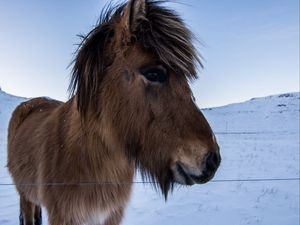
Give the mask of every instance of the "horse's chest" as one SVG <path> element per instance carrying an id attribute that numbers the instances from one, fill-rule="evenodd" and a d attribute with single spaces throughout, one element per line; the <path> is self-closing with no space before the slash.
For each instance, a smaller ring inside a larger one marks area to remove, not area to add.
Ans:
<path id="1" fill-rule="evenodd" d="M 81 217 L 81 221 L 86 225 L 99 225 L 104 224 L 107 219 L 113 214 L 116 208 L 123 207 L 123 203 L 112 198 L 107 198 L 108 194 L 105 188 L 95 187 L 85 187 L 83 186 L 79 192 L 76 192 L 73 197 L 73 204 L 77 206 L 76 208 L 77 212 L 74 212 L 75 216 Z"/>
<path id="2" fill-rule="evenodd" d="M 100 211 L 90 212 L 87 218 L 87 222 L 86 225 L 97 225 L 104 224 L 104 223 L 108 218 L 112 212 L 108 210 L 104 210 L 106 211 Z"/>
<path id="3" fill-rule="evenodd" d="M 99 204 L 89 204 L 91 203 L 86 201 L 78 204 L 77 211 L 74 216 L 78 216 L 81 217 L 80 221 L 82 221 L 84 225 L 100 225 L 104 224 L 106 220 L 110 217 L 114 210 L 114 208 L 112 207 L 103 207 L 103 205 Z"/>

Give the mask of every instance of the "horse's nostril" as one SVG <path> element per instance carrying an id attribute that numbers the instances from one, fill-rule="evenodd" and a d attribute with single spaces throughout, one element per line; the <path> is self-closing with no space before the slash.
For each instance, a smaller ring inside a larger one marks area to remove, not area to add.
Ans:
<path id="1" fill-rule="evenodd" d="M 205 168 L 207 171 L 214 172 L 217 168 L 219 165 L 220 161 L 218 155 L 215 153 L 210 152 L 209 154 L 208 152 L 205 158 Z"/>

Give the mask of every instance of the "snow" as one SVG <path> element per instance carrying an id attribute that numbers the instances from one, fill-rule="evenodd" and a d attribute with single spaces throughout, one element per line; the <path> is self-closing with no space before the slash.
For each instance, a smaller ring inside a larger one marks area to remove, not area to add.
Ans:
<path id="1" fill-rule="evenodd" d="M 299 225 L 299 180 L 294 181 L 226 182 L 212 182 L 202 185 L 195 185 L 191 187 L 176 187 L 166 203 L 160 194 L 155 192 L 150 185 L 135 184 L 132 197 L 122 224 L 127 225 L 193 225 L 197 224 L 214 225 L 271 225 Z M 243 103 L 238 103 L 216 108 L 203 109 L 203 112 L 212 126 L 221 149 L 222 163 L 214 179 L 215 180 L 258 178 L 299 178 L 299 109 L 300 93 L 289 93 L 285 94 L 253 99 Z M 6 168 L 6 147 L 7 125 L 12 112 L 15 106 L 26 99 L 13 96 L 0 91 L 0 183 L 12 183 Z M 11 225 L 18 224 L 19 207 L 18 196 L 13 186 L 0 186 L 0 224 Z M 139 175 L 135 180 L 140 180 Z"/>
<path id="2" fill-rule="evenodd" d="M 7 133 L 7 128 L 10 117 L 12 112 L 17 105 L 27 99 L 7 94 L 0 90 L 0 183 L 11 183 L 12 181 L 8 173 L 6 166 L 7 152 L 6 153 Z M 17 224 L 19 212 L 18 205 L 19 205 L 18 200 L 18 195 L 15 190 L 13 186 L 0 186 L 0 225 L 13 225 Z"/>

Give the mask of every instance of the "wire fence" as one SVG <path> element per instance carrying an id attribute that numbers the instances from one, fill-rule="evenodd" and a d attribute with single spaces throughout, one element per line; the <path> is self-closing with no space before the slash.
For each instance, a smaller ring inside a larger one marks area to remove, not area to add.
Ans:
<path id="1" fill-rule="evenodd" d="M 146 181 L 132 181 L 134 182 L 126 181 L 117 181 L 119 182 L 113 181 L 106 181 L 102 182 L 79 182 L 71 183 L 73 182 L 68 183 L 64 182 L 59 182 L 39 183 L 0 183 L 0 186 L 11 186 L 15 185 L 20 186 L 75 186 L 96 185 L 122 185 L 143 184 L 159 184 L 158 182 Z M 214 183 L 219 183 L 238 182 L 263 182 L 280 181 L 278 182 L 287 181 L 300 181 L 300 177 L 292 177 L 290 178 L 261 178 L 241 179 L 218 179 L 212 180 L 209 182 Z"/>
<path id="2" fill-rule="evenodd" d="M 217 131 L 215 132 L 214 133 L 214 134 L 219 135 L 228 135 L 226 134 L 230 135 L 235 134 L 246 135 L 250 134 L 248 135 L 255 134 L 295 134 L 300 132 L 296 131 Z"/>
<path id="3" fill-rule="evenodd" d="M 25 183 L 27 182 L 19 183 L 0 183 L 0 186 L 15 186 L 13 185 L 22 186 L 79 186 L 102 185 L 121 185 L 144 184 L 154 184 L 159 185 L 159 183 L 158 182 L 148 181 L 104 181 L 102 182 L 76 182 L 72 183 L 66 182 L 59 182 L 37 183 L 29 183 L 31 182 Z M 241 182 L 272 182 L 270 181 L 279 182 L 285 182 L 300 181 L 300 177 L 282 177 L 278 178 L 256 178 L 234 179 L 215 179 L 208 182 L 211 183 L 220 183 Z M 217 135 L 227 135 L 238 134 L 242 135 L 257 134 L 266 134 L 279 133 L 283 134 L 288 133 L 299 133 L 296 131 L 242 131 L 244 132 L 238 131 L 230 131 L 232 132 L 226 130 L 225 132 L 220 131 L 214 132 Z"/>

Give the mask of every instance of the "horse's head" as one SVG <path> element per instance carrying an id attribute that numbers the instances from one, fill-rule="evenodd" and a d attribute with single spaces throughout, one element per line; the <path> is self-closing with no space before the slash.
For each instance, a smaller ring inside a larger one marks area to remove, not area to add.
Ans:
<path id="1" fill-rule="evenodd" d="M 158 182 L 165 195 L 175 182 L 188 185 L 207 182 L 212 178 L 220 163 L 219 148 L 214 135 L 207 121 L 196 105 L 188 83 L 189 79 L 196 78 L 196 65 L 201 63 L 192 42 L 192 35 L 183 22 L 174 12 L 161 6 L 159 2 L 147 0 L 131 0 L 130 2 L 118 7 L 106 10 L 102 17 L 100 24 L 93 29 L 84 39 L 80 47 L 75 61 L 72 86 L 75 93 L 78 108 L 83 118 L 96 118 L 101 123 L 100 127 L 104 142 L 117 143 L 121 143 L 129 157 L 135 160 L 145 178 Z"/>

